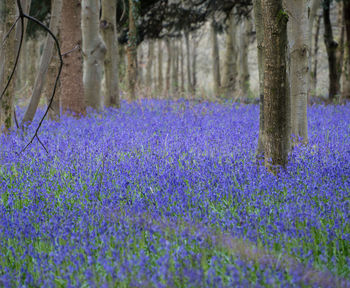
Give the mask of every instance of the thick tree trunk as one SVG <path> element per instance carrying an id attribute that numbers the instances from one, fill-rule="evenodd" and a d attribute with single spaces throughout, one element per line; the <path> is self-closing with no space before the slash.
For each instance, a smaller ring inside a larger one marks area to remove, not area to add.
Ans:
<path id="1" fill-rule="evenodd" d="M 158 41 L 158 76 L 158 93 L 162 93 L 163 91 L 163 60 L 162 41 L 160 38 Z"/>
<path id="2" fill-rule="evenodd" d="M 241 93 L 240 93 L 245 99 L 246 97 L 247 99 L 250 88 L 250 78 L 248 60 L 248 53 L 249 49 L 250 37 L 252 29 L 252 24 L 250 19 L 244 19 L 240 25 L 239 58 L 239 81 Z"/>
<path id="3" fill-rule="evenodd" d="M 71 112 L 77 116 L 86 114 L 86 105 L 83 88 L 83 66 L 81 46 L 82 41 L 81 24 L 81 0 L 63 0 L 62 9 L 61 34 L 61 49 L 63 53 L 67 53 L 64 57 L 64 65 L 61 78 L 61 99 L 62 113 Z"/>
<path id="4" fill-rule="evenodd" d="M 272 171 L 276 171 L 276 166 L 283 166 L 287 163 L 288 147 L 289 149 L 288 140 L 290 134 L 288 130 L 288 120 L 287 116 L 288 110 L 288 88 L 286 68 L 287 67 L 286 54 L 288 42 L 287 39 L 287 27 L 288 17 L 283 8 L 282 0 L 262 0 L 262 8 L 265 52 L 264 79 L 264 103 L 265 139 L 264 143 L 265 151 L 265 165 Z"/>
<path id="5" fill-rule="evenodd" d="M 101 2 L 102 13 L 100 23 L 101 34 L 107 50 L 104 59 L 104 66 L 105 88 L 105 105 L 108 107 L 120 107 L 119 85 L 118 56 L 118 44 L 116 24 L 116 13 L 117 1 L 103 0 Z"/>
<path id="6" fill-rule="evenodd" d="M 190 48 L 189 31 L 185 30 L 184 34 L 185 38 L 186 52 L 186 57 L 187 83 L 187 87 L 188 93 L 192 93 L 193 92 L 193 88 L 191 76 L 191 59 Z"/>
<path id="7" fill-rule="evenodd" d="M 151 93 L 152 89 L 153 75 L 152 71 L 154 59 L 154 42 L 153 40 L 149 40 L 148 45 L 148 56 L 146 70 L 146 85 L 147 87 L 150 91 Z"/>
<path id="8" fill-rule="evenodd" d="M 289 14 L 288 30 L 290 61 L 290 80 L 291 84 L 290 88 L 291 98 L 291 119 L 292 131 L 291 131 L 295 138 L 296 144 L 301 136 L 303 143 L 307 143 L 308 139 L 307 126 L 307 105 L 309 86 L 309 61 L 308 63 L 310 49 L 309 42 L 310 38 L 309 33 L 308 5 L 307 0 L 294 0 L 287 2 L 287 10 Z"/>
<path id="9" fill-rule="evenodd" d="M 31 123 L 33 120 L 38 107 L 41 96 L 45 82 L 47 74 L 48 69 L 51 62 L 55 44 L 54 40 L 51 35 L 47 35 L 47 36 L 43 53 L 41 57 L 40 65 L 35 82 L 30 102 L 28 106 L 22 121 L 21 126 L 23 129 L 25 125 Z M 51 5 L 51 9 L 50 29 L 54 35 L 57 35 L 59 25 L 62 6 L 62 0 L 52 0 Z"/>
<path id="10" fill-rule="evenodd" d="M 128 96 L 130 100 L 136 100 L 136 93 L 135 93 L 137 78 L 137 33 L 136 29 L 137 9 L 135 6 L 134 0 L 129 0 L 129 33 L 127 50 L 128 64 L 127 75 L 128 73 Z"/>
<path id="11" fill-rule="evenodd" d="M 262 13 L 261 0 L 254 0 L 253 4 L 255 25 L 256 30 L 257 44 L 257 50 L 259 81 L 259 131 L 258 144 L 257 155 L 259 159 L 264 153 L 264 67 L 265 63 L 264 48 L 264 37 L 263 22 Z"/>
<path id="12" fill-rule="evenodd" d="M 99 33 L 99 0 L 82 0 L 82 24 L 81 22 L 82 30 L 83 52 L 83 75 L 84 93 L 87 105 L 92 108 L 98 111 L 102 110 L 102 95 L 101 91 L 102 73 L 102 63 L 104 59 L 106 51 L 105 45 Z"/>
<path id="13" fill-rule="evenodd" d="M 218 42 L 217 31 L 214 20 L 212 20 L 211 25 L 211 30 L 212 50 L 212 61 L 213 81 L 213 87 L 214 95 L 219 98 L 221 91 L 220 92 L 221 87 L 221 83 L 220 66 L 220 61 L 219 46 Z"/>
<path id="14" fill-rule="evenodd" d="M 324 29 L 325 27 L 324 36 L 324 40 L 327 52 L 328 57 L 329 75 L 329 102 L 333 102 L 340 93 L 340 80 L 337 61 L 337 53 L 338 43 L 334 40 L 333 35 L 332 26 L 330 16 L 330 0 L 325 0 L 323 4 L 323 9 Z"/>
<path id="15" fill-rule="evenodd" d="M 6 133 L 13 127 L 14 97 L 15 79 L 12 80 L 0 102 L 0 134 L 2 131 Z M 15 41 L 15 33 L 12 32 L 7 39 L 4 50 L 4 84 L 1 90 L 1 93 L 9 79 L 13 69 L 15 61 L 16 46 Z M 10 30 L 16 19 L 16 2 L 12 0 L 5 0 L 6 22 L 5 21 L 6 33 Z"/>
<path id="16" fill-rule="evenodd" d="M 344 66 L 343 87 L 342 96 L 344 100 L 350 100 L 350 0 L 345 0 L 344 3 L 343 15 L 344 19 L 345 27 L 345 42 L 344 47 L 345 49 Z"/>
<path id="17" fill-rule="evenodd" d="M 223 91 L 226 98 L 233 98 L 236 87 L 237 69 L 237 53 L 235 44 L 236 36 L 236 30 L 237 23 L 235 23 L 235 17 L 235 16 L 232 10 L 228 22 L 228 26 L 226 36 L 226 52 L 224 66 L 223 71 L 224 69 L 223 82 Z"/>

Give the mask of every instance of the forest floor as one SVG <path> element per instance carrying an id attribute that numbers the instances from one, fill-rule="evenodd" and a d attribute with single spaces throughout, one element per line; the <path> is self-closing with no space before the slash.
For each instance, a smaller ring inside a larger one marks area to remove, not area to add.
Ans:
<path id="1" fill-rule="evenodd" d="M 309 145 L 296 147 L 290 155 L 288 167 L 276 176 L 269 174 L 255 158 L 258 135 L 258 105 L 222 104 L 204 103 L 194 104 L 184 101 L 145 100 L 138 104 L 123 103 L 120 111 L 112 109 L 80 119 L 64 117 L 58 122 L 45 121 L 39 135 L 49 154 L 36 141 L 24 152 L 18 155 L 35 131 L 38 119 L 29 128 L 25 137 L 16 132 L 0 138 L 0 286 L 9 287 L 160 287 L 350 287 L 350 105 L 340 106 L 315 105 L 308 109 L 309 133 Z"/>

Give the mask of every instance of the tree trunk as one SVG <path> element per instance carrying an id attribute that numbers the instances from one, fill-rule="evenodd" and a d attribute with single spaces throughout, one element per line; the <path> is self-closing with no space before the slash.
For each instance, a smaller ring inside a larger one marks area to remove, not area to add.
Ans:
<path id="1" fill-rule="evenodd" d="M 256 28 L 258 63 L 259 85 L 259 129 L 258 144 L 257 155 L 259 159 L 264 153 L 264 137 L 265 139 L 264 132 L 264 68 L 265 64 L 264 41 L 264 37 L 263 22 L 262 13 L 261 0 L 254 0 L 253 4 L 255 27 Z"/>
<path id="2" fill-rule="evenodd" d="M 228 22 L 228 26 L 226 36 L 226 52 L 224 65 L 223 86 L 224 94 L 226 98 L 233 98 L 236 87 L 237 69 L 237 53 L 235 45 L 236 33 L 236 27 L 234 11 L 232 9 Z"/>
<path id="3" fill-rule="evenodd" d="M 98 111 L 102 111 L 102 95 L 101 91 L 102 73 L 102 63 L 105 57 L 106 51 L 105 45 L 99 33 L 99 0 L 82 0 L 82 23 L 83 62 L 83 75 L 84 93 L 87 105 L 88 106 Z"/>
<path id="4" fill-rule="evenodd" d="M 2 132 L 7 133 L 13 126 L 14 101 L 14 97 L 15 79 L 12 80 L 0 102 L 0 133 Z M 4 84 L 1 90 L 1 93 L 5 87 L 4 87 L 9 79 L 13 69 L 15 61 L 16 53 L 15 46 L 16 48 L 15 39 L 15 33 L 12 32 L 6 40 L 6 43 L 4 49 Z M 5 21 L 6 33 L 9 31 L 16 20 L 16 2 L 12 0 L 5 0 L 6 22 Z"/>
<path id="5" fill-rule="evenodd" d="M 313 58 L 314 62 L 312 72 L 311 82 L 310 84 L 312 88 L 310 89 L 312 94 L 315 95 L 317 95 L 317 77 L 318 61 L 319 41 L 320 28 L 321 20 L 322 17 L 321 16 L 317 16 L 316 24 L 316 28 L 314 40 Z"/>
<path id="6" fill-rule="evenodd" d="M 160 38 L 158 41 L 158 76 L 158 93 L 162 93 L 163 91 L 163 56 L 162 45 L 162 41 Z"/>
<path id="7" fill-rule="evenodd" d="M 116 15 L 117 1 L 103 0 L 101 2 L 102 13 L 100 23 L 101 34 L 107 50 L 104 59 L 104 66 L 105 88 L 105 105 L 108 107 L 120 107 L 119 85 L 118 56 L 118 44 L 116 24 Z"/>
<path id="8" fill-rule="evenodd" d="M 192 87 L 193 93 L 195 93 L 197 86 L 197 51 L 199 43 L 199 40 L 194 39 L 193 41 L 192 58 Z"/>
<path id="9" fill-rule="evenodd" d="M 129 33 L 127 49 L 128 65 L 127 74 L 128 72 L 128 96 L 130 100 L 136 100 L 136 95 L 135 91 L 137 79 L 137 32 L 136 28 L 137 10 L 135 6 L 134 0 L 129 0 Z"/>
<path id="10" fill-rule="evenodd" d="M 179 42 L 180 48 L 180 74 L 181 82 L 180 91 L 182 96 L 183 96 L 185 91 L 185 87 L 184 64 L 184 59 L 183 42 L 183 37 L 180 38 L 180 44 Z"/>
<path id="11" fill-rule="evenodd" d="M 338 4 L 337 2 L 338 8 L 337 21 L 337 25 L 340 29 L 340 34 L 338 40 L 339 45 L 336 53 L 337 65 L 338 75 L 339 79 L 340 95 L 341 99 L 343 99 L 341 85 L 342 76 L 344 60 L 345 48 L 345 22 L 343 16 L 343 11 L 344 7 L 343 6 L 343 2 L 339 2 Z"/>
<path id="12" fill-rule="evenodd" d="M 31 99 L 24 116 L 21 125 L 23 129 L 25 124 L 29 124 L 33 121 L 41 96 L 45 82 L 47 74 L 48 68 L 52 59 L 54 48 L 55 42 L 51 35 L 47 35 L 47 36 L 43 53 L 41 57 L 39 71 L 37 74 L 32 94 Z M 62 6 L 62 0 L 52 0 L 51 5 L 51 9 L 50 29 L 54 35 L 57 35 L 60 22 L 60 17 Z"/>
<path id="13" fill-rule="evenodd" d="M 185 30 L 184 34 L 185 36 L 186 54 L 186 58 L 187 76 L 187 87 L 188 93 L 192 93 L 193 92 L 193 88 L 191 76 L 191 61 L 190 48 L 189 31 Z"/>
<path id="14" fill-rule="evenodd" d="M 118 62 L 118 76 L 120 83 L 124 82 L 126 77 L 126 50 L 124 45 L 118 45 L 118 58 L 117 56 Z"/>
<path id="15" fill-rule="evenodd" d="M 62 113 L 71 112 L 77 116 L 86 114 L 86 105 L 83 88 L 83 69 L 81 45 L 82 41 L 81 24 L 81 0 L 63 0 L 62 9 L 61 34 L 61 49 L 63 53 L 68 53 L 64 55 L 64 64 L 61 79 L 61 91 L 60 98 L 61 96 Z"/>
<path id="16" fill-rule="evenodd" d="M 212 57 L 213 85 L 214 96 L 219 97 L 220 95 L 221 84 L 220 65 L 220 61 L 219 46 L 218 42 L 217 31 L 214 20 L 212 20 L 211 25 L 211 30 L 212 50 Z"/>
<path id="17" fill-rule="evenodd" d="M 264 36 L 265 53 L 264 78 L 264 100 L 265 142 L 265 165 L 271 171 L 276 172 L 278 166 L 285 166 L 287 162 L 289 134 L 287 112 L 288 114 L 288 88 L 286 68 L 287 67 L 286 54 L 288 42 L 287 39 L 287 27 L 288 17 L 283 8 L 282 0 L 262 0 L 262 9 Z"/>
<path id="18" fill-rule="evenodd" d="M 143 46 L 142 44 L 137 47 L 136 63 L 137 79 L 136 83 L 137 83 L 136 87 L 142 87 L 144 84 L 144 77 L 143 73 L 144 67 L 144 55 Z"/>
<path id="19" fill-rule="evenodd" d="M 166 41 L 167 55 L 167 62 L 166 79 L 166 93 L 168 96 L 170 89 L 171 71 L 172 57 L 172 53 L 171 44 L 168 38 L 166 38 L 165 43 Z"/>
<path id="20" fill-rule="evenodd" d="M 172 90 L 173 96 L 176 96 L 178 92 L 179 85 L 178 78 L 178 50 L 176 41 L 174 38 L 172 45 L 172 61 L 173 59 L 172 68 Z"/>
<path id="21" fill-rule="evenodd" d="M 309 42 L 310 38 L 308 29 L 309 25 L 307 0 L 295 0 L 287 2 L 287 10 L 289 14 L 288 31 L 289 44 L 290 62 L 290 75 L 291 111 L 291 119 L 292 131 L 291 131 L 295 138 L 295 143 L 299 142 L 299 138 L 302 138 L 302 143 L 307 143 L 308 139 L 307 126 L 307 103 L 309 87 L 309 61 L 308 63 L 310 49 Z"/>
<path id="22" fill-rule="evenodd" d="M 152 84 L 153 78 L 152 71 L 154 59 L 154 42 L 153 40 L 149 40 L 148 45 L 148 56 L 146 70 L 146 85 L 148 89 L 152 92 Z"/>
<path id="23" fill-rule="evenodd" d="M 324 40 L 327 52 L 328 57 L 329 73 L 329 102 L 333 102 L 340 93 L 340 80 L 337 61 L 337 53 L 338 43 L 334 40 L 333 35 L 332 26 L 330 18 L 330 0 L 325 0 L 323 4 L 323 8 L 324 28 L 325 28 L 324 35 Z"/>
<path id="24" fill-rule="evenodd" d="M 4 1 L 0 1 L 0 39 L 2 43 L 3 41 L 3 37 L 5 36 L 6 30 L 5 26 L 6 18 L 5 9 L 5 5 Z M 4 49 L 0 49 L 0 90 L 1 92 L 4 87 L 3 88 L 4 74 L 4 70 L 5 66 L 4 59 Z M 0 110 L 0 124 L 1 122 L 1 108 Z"/>
<path id="25" fill-rule="evenodd" d="M 239 73 L 239 79 L 241 94 L 245 99 L 246 97 L 247 99 L 250 88 L 250 78 L 248 62 L 248 55 L 249 49 L 250 37 L 252 30 L 252 24 L 250 19 L 244 19 L 240 25 L 240 39 L 239 46 L 240 44 L 239 55 L 239 68 L 240 66 Z"/>
<path id="26" fill-rule="evenodd" d="M 346 34 L 344 47 L 345 49 L 344 66 L 343 87 L 342 96 L 344 100 L 350 100 L 350 0 L 344 0 L 343 14 L 345 26 L 345 34 Z"/>

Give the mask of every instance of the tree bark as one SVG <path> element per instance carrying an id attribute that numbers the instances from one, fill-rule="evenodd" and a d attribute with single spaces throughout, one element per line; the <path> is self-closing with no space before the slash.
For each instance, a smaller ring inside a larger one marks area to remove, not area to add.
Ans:
<path id="1" fill-rule="evenodd" d="M 172 53 L 171 44 L 168 38 L 166 38 L 165 43 L 166 43 L 167 53 L 167 62 L 166 79 L 166 94 L 168 95 L 170 91 L 171 70 L 172 58 Z"/>
<path id="2" fill-rule="evenodd" d="M 199 40 L 193 39 L 192 59 L 192 87 L 193 93 L 195 93 L 197 88 L 197 62 L 198 50 Z"/>
<path id="3" fill-rule="evenodd" d="M 309 59 L 310 43 L 309 31 L 308 4 L 308 0 L 291 0 L 287 2 L 287 10 L 289 14 L 288 31 L 289 44 L 290 62 L 290 75 L 291 111 L 291 117 L 292 133 L 294 136 L 295 143 L 298 143 L 301 137 L 303 143 L 307 143 L 308 139 L 307 122 L 307 105 L 309 86 Z"/>
<path id="4" fill-rule="evenodd" d="M 318 16 L 316 22 L 316 29 L 314 38 L 314 42 L 313 57 L 312 57 L 314 62 L 313 65 L 312 73 L 311 82 L 310 84 L 312 88 L 310 89 L 312 94 L 315 95 L 317 94 L 317 77 L 318 61 L 319 41 L 320 28 L 321 20 L 322 16 Z"/>
<path id="5" fill-rule="evenodd" d="M 222 86 L 224 94 L 226 98 L 233 98 L 236 87 L 237 69 L 237 53 L 235 44 L 236 34 L 236 27 L 234 11 L 232 9 L 228 22 L 228 26 L 226 36 L 226 52 L 224 65 L 223 86 Z"/>
<path id="6" fill-rule="evenodd" d="M 257 50 L 259 82 L 259 129 L 258 144 L 257 155 L 259 159 L 264 153 L 264 137 L 265 139 L 264 132 L 264 68 L 265 64 L 264 41 L 264 36 L 261 0 L 254 0 L 253 5 L 255 25 L 256 30 L 257 44 Z"/>
<path id="7" fill-rule="evenodd" d="M 177 95 L 179 86 L 178 75 L 178 49 L 177 44 L 175 39 L 174 39 L 171 46 L 172 46 L 172 58 L 173 62 L 172 65 L 172 90 L 173 96 Z"/>
<path id="8" fill-rule="evenodd" d="M 135 93 L 137 78 L 137 35 L 136 26 L 137 12 L 137 8 L 135 5 L 134 0 L 129 0 L 129 34 L 127 50 L 128 63 L 128 67 L 127 71 L 128 75 L 128 96 L 130 100 L 136 100 L 136 93 Z"/>
<path id="9" fill-rule="evenodd" d="M 101 2 L 102 13 L 100 23 L 101 34 L 107 50 L 104 59 L 104 66 L 105 88 L 105 105 L 108 107 L 120 107 L 119 85 L 118 56 L 118 44 L 116 24 L 116 15 L 117 1 L 103 0 Z"/>
<path id="10" fill-rule="evenodd" d="M 329 73 L 329 102 L 333 102 L 340 93 L 340 76 L 338 72 L 337 53 L 338 43 L 334 40 L 333 35 L 332 26 L 330 18 L 330 0 L 325 0 L 323 4 L 323 9 L 324 29 L 325 27 L 324 36 L 324 40 L 327 52 L 328 59 Z"/>
<path id="11" fill-rule="evenodd" d="M 163 91 L 163 56 L 162 45 L 162 41 L 160 38 L 158 41 L 158 76 L 158 93 L 162 93 Z"/>
<path id="12" fill-rule="evenodd" d="M 186 55 L 187 79 L 187 87 L 188 93 L 192 93 L 193 92 L 193 88 L 191 76 L 191 59 L 190 48 L 189 31 L 185 30 L 184 32 L 186 49 Z"/>
<path id="13" fill-rule="evenodd" d="M 12 80 L 0 102 L 0 132 L 8 133 L 13 126 L 14 101 L 14 97 L 15 79 Z M 1 90 L 1 93 L 5 87 L 4 87 L 9 79 L 13 69 L 15 61 L 16 53 L 15 33 L 13 31 L 6 40 L 6 44 L 4 48 L 4 84 Z M 9 31 L 16 20 L 16 2 L 12 0 L 5 0 L 6 22 L 5 21 L 6 33 Z"/>
<path id="14" fill-rule="evenodd" d="M 214 96 L 219 97 L 220 95 L 221 84 L 220 65 L 220 60 L 219 47 L 217 33 L 217 29 L 216 29 L 214 20 L 212 20 L 211 25 L 211 30 L 212 50 L 212 57 L 213 85 Z"/>
<path id="15" fill-rule="evenodd" d="M 118 58 L 117 56 L 118 62 L 118 76 L 120 83 L 121 83 L 125 82 L 126 78 L 126 49 L 124 45 L 118 45 Z"/>
<path id="16" fill-rule="evenodd" d="M 287 162 L 289 134 L 287 113 L 288 113 L 288 81 L 286 70 L 287 65 L 286 56 L 287 47 L 288 43 L 287 38 L 287 27 L 288 17 L 283 8 L 282 0 L 262 0 L 262 8 L 265 50 L 264 81 L 264 100 L 265 142 L 264 140 L 265 164 L 270 171 L 276 172 L 279 166 L 285 166 Z"/>
<path id="17" fill-rule="evenodd" d="M 61 36 L 61 49 L 63 53 L 67 53 L 64 56 L 64 64 L 61 79 L 61 91 L 60 98 L 61 96 L 62 113 L 72 112 L 75 116 L 85 115 L 86 111 L 86 105 L 83 87 L 83 69 L 81 45 L 82 41 L 81 24 L 81 0 L 63 0 L 62 7 Z"/>
<path id="18" fill-rule="evenodd" d="M 152 91 L 152 86 L 153 78 L 152 71 L 154 59 L 154 42 L 153 40 L 149 40 L 148 45 L 148 56 L 146 70 L 146 85 L 150 92 Z"/>
<path id="19" fill-rule="evenodd" d="M 48 69 L 51 62 L 55 44 L 54 40 L 51 35 L 47 35 L 47 36 L 43 53 L 41 57 L 40 66 L 36 78 L 32 94 L 31 99 L 24 116 L 21 125 L 22 129 L 26 125 L 31 123 L 33 120 L 38 107 L 41 96 L 45 82 L 47 74 Z M 54 35 L 57 35 L 59 25 L 62 6 L 62 0 L 51 0 L 51 10 L 50 29 Z"/>
<path id="20" fill-rule="evenodd" d="M 344 0 L 343 14 L 345 26 L 345 36 L 346 34 L 344 47 L 345 49 L 344 66 L 343 87 L 342 96 L 344 100 L 350 100 L 350 0 Z"/>
<path id="21" fill-rule="evenodd" d="M 179 42 L 180 48 L 180 56 L 179 54 L 180 60 L 180 76 L 181 82 L 180 89 L 181 95 L 184 95 L 185 91 L 185 77 L 184 72 L 185 74 L 184 67 L 184 59 L 183 42 L 183 37 L 180 38 L 180 44 Z"/>

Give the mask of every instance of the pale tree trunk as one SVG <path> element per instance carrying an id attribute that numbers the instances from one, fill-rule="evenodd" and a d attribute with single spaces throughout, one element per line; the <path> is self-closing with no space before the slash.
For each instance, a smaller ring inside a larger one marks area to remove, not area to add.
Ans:
<path id="1" fill-rule="evenodd" d="M 15 79 L 12 80 L 1 100 L 0 105 L 0 133 L 3 132 L 7 133 L 13 127 L 14 101 L 15 83 Z M 12 32 L 7 39 L 4 49 L 4 84 L 1 90 L 1 93 L 9 79 L 13 69 L 15 61 L 15 49 L 16 45 L 15 40 L 15 33 Z M 16 2 L 12 0 L 5 0 L 6 22 L 5 21 L 6 33 L 10 30 L 16 19 Z"/>
<path id="2" fill-rule="evenodd" d="M 345 22 L 343 16 L 343 11 L 344 7 L 343 2 L 338 2 L 340 3 L 337 3 L 338 8 L 337 21 L 337 25 L 340 29 L 340 34 L 338 40 L 339 45 L 337 51 L 336 55 L 337 61 L 337 67 L 339 80 L 340 92 L 340 98 L 343 99 L 342 93 L 343 89 L 342 84 L 341 86 L 343 76 L 342 74 L 344 65 L 345 43 Z"/>
<path id="3" fill-rule="evenodd" d="M 137 10 L 135 6 L 134 0 L 129 0 L 129 33 L 127 49 L 128 65 L 127 71 L 128 79 L 128 96 L 130 100 L 136 100 L 136 93 L 135 93 L 137 78 L 137 32 L 136 28 Z"/>
<path id="4" fill-rule="evenodd" d="M 318 15 L 318 10 L 320 9 L 322 0 L 308 0 L 310 1 L 308 14 L 309 14 L 308 28 L 309 38 L 309 46 L 311 49 L 312 45 L 312 39 L 314 27 L 315 19 L 316 21 L 316 29 L 317 38 L 313 38 L 317 41 L 313 43 L 315 44 L 314 45 L 318 44 L 318 39 L 320 23 L 320 18 Z M 309 78 L 310 76 L 309 83 L 309 90 L 308 95 L 309 97 L 311 93 L 315 93 L 316 89 L 316 82 L 314 77 L 316 76 L 311 69 L 313 60 L 315 64 L 317 54 L 310 53 L 308 63 L 309 61 Z"/>
<path id="5" fill-rule="evenodd" d="M 192 85 L 193 93 L 197 92 L 196 91 L 197 85 L 197 54 L 198 50 L 199 40 L 195 39 L 193 39 L 192 57 Z"/>
<path id="6" fill-rule="evenodd" d="M 165 43 L 166 41 L 167 55 L 167 62 L 166 79 L 166 94 L 168 95 L 170 91 L 171 70 L 172 58 L 172 53 L 171 44 L 168 38 L 166 38 Z"/>
<path id="7" fill-rule="evenodd" d="M 299 138 L 302 138 L 302 143 L 307 143 L 308 139 L 307 126 L 307 105 L 309 86 L 309 61 L 310 41 L 308 26 L 309 28 L 308 9 L 308 0 L 290 0 L 286 2 L 286 9 L 289 15 L 288 30 L 290 61 L 290 75 L 291 113 L 291 121 L 292 129 L 291 133 L 295 136 L 295 143 L 299 143 Z"/>
<path id="8" fill-rule="evenodd" d="M 117 1 L 103 0 L 101 2 L 102 13 L 100 23 L 101 34 L 107 50 L 104 59 L 104 66 L 105 88 L 105 105 L 108 107 L 120 107 L 119 87 L 118 54 L 118 44 L 116 24 L 116 15 Z"/>
<path id="9" fill-rule="evenodd" d="M 82 24 L 81 22 L 82 30 L 83 56 L 83 75 L 84 93 L 87 105 L 92 108 L 98 111 L 102 111 L 102 94 L 101 90 L 102 74 L 102 65 L 106 51 L 105 45 L 99 33 L 99 0 L 82 0 Z"/>
<path id="10" fill-rule="evenodd" d="M 319 38 L 321 22 L 322 17 L 321 16 L 317 16 L 316 22 L 316 26 L 314 40 L 313 59 L 313 66 L 311 80 L 311 84 L 310 82 L 311 87 L 310 89 L 312 94 L 315 95 L 317 95 L 317 78 L 318 60 L 319 42 Z"/>
<path id="11" fill-rule="evenodd" d="M 5 9 L 5 5 L 4 1 L 0 1 L 0 38 L 1 42 L 2 42 L 6 32 L 5 27 L 6 18 Z M 4 73 L 4 69 L 5 65 L 4 60 L 4 49 L 0 49 L 0 91 L 2 91 L 3 87 Z M 0 120 L 1 118 L 1 109 L 0 111 Z M 0 122 L 1 124 L 1 119 Z"/>
<path id="12" fill-rule="evenodd" d="M 187 83 L 187 87 L 188 93 L 192 93 L 193 92 L 193 88 L 191 76 L 191 61 L 190 48 L 189 31 L 185 30 L 184 34 L 185 38 L 186 52 L 186 57 Z"/>
<path id="13" fill-rule="evenodd" d="M 219 46 L 218 42 L 217 31 L 214 20 L 212 20 L 211 25 L 211 31 L 212 51 L 212 61 L 213 81 L 213 87 L 214 95 L 217 97 L 221 96 L 220 95 L 221 84 L 220 65 L 220 61 Z"/>
<path id="14" fill-rule="evenodd" d="M 185 74 L 184 67 L 184 59 L 183 42 L 183 37 L 180 38 L 180 44 L 179 42 L 180 48 L 180 74 L 181 82 L 180 91 L 182 95 L 184 95 L 185 89 L 185 79 L 184 72 Z"/>
<path id="15" fill-rule="evenodd" d="M 177 94 L 178 90 L 178 64 L 178 52 L 176 40 L 174 39 L 172 42 L 172 64 L 172 91 L 174 97 Z"/>
<path id="16" fill-rule="evenodd" d="M 345 42 L 344 46 L 345 50 L 344 64 L 343 81 L 343 87 L 342 96 L 344 100 L 350 100 L 350 0 L 345 0 L 344 3 L 343 15 L 344 19 L 345 27 Z"/>
<path id="17" fill-rule="evenodd" d="M 264 36 L 265 56 L 264 75 L 264 109 L 265 139 L 264 143 L 265 149 L 265 164 L 270 171 L 276 172 L 277 166 L 285 166 L 287 162 L 288 150 L 289 146 L 288 141 L 289 136 L 287 115 L 288 111 L 288 81 L 286 69 L 287 65 L 286 54 L 288 42 L 287 37 L 287 27 L 288 17 L 283 8 L 282 0 L 262 0 L 262 9 Z"/>
<path id="18" fill-rule="evenodd" d="M 249 49 L 250 37 L 252 30 L 252 24 L 250 19 L 245 19 L 241 22 L 240 26 L 239 57 L 239 79 L 241 94 L 245 99 L 246 97 L 247 99 L 250 88 L 250 78 L 248 62 L 248 55 Z"/>
<path id="19" fill-rule="evenodd" d="M 323 5 L 323 9 L 324 29 L 325 27 L 324 36 L 324 40 L 327 52 L 328 57 L 329 75 L 329 102 L 333 102 L 340 93 L 340 80 L 337 61 L 338 61 L 337 56 L 338 43 L 334 40 L 333 35 L 332 26 L 330 16 L 330 0 L 325 0 Z"/>
<path id="20" fill-rule="evenodd" d="M 234 11 L 232 10 L 229 17 L 227 30 L 226 37 L 226 50 L 224 66 L 223 71 L 224 71 L 223 78 L 223 84 L 222 86 L 224 94 L 226 98 L 233 98 L 236 87 L 237 69 L 237 53 L 235 44 L 236 37 L 237 23 L 235 23 L 235 18 Z"/>
<path id="21" fill-rule="evenodd" d="M 154 59 L 154 42 L 153 40 L 149 40 L 148 43 L 148 56 L 146 70 L 146 85 L 148 89 L 152 92 L 152 84 L 153 78 L 152 71 Z"/>
<path id="22" fill-rule="evenodd" d="M 51 99 L 54 85 L 55 85 L 57 75 L 60 63 L 59 63 L 58 59 L 54 59 L 56 60 L 51 61 L 50 66 L 49 64 L 47 75 L 47 79 L 44 88 L 44 94 L 47 101 L 47 103 L 49 103 Z M 54 121 L 59 121 L 60 119 L 60 97 L 59 97 L 61 89 L 61 82 L 59 81 L 57 88 L 56 86 L 56 91 L 55 95 L 51 104 L 51 107 L 48 112 L 49 119 L 53 120 Z"/>
<path id="23" fill-rule="evenodd" d="M 37 110 L 43 89 L 47 74 L 48 68 L 51 62 L 55 44 L 54 40 L 51 35 L 47 35 L 47 36 L 43 53 L 41 57 L 40 66 L 36 78 L 32 94 L 31 99 L 24 116 L 21 125 L 23 129 L 25 124 L 29 124 L 33 121 L 35 114 Z M 54 35 L 57 35 L 60 21 L 60 17 L 62 6 L 62 0 L 52 0 L 51 5 L 51 9 L 50 29 Z"/>
<path id="24" fill-rule="evenodd" d="M 118 62 L 118 76 L 120 83 L 125 82 L 126 74 L 126 49 L 124 45 L 118 45 L 118 58 L 117 56 Z"/>
<path id="25" fill-rule="evenodd" d="M 163 60 L 162 41 L 160 38 L 158 41 L 158 76 L 158 93 L 162 93 L 163 91 Z"/>
<path id="26" fill-rule="evenodd" d="M 137 85 L 138 87 L 142 87 L 144 84 L 144 75 L 143 71 L 144 65 L 144 55 L 143 46 L 142 44 L 138 46 L 137 51 L 136 67 L 137 75 Z"/>
<path id="27" fill-rule="evenodd" d="M 62 109 L 62 113 L 71 112 L 77 116 L 84 115 L 86 112 L 86 105 L 83 88 L 83 66 L 81 46 L 82 41 L 81 24 L 81 0 L 63 0 L 62 7 L 61 36 L 61 49 L 63 53 L 67 53 L 64 57 L 64 65 L 62 70 L 60 95 Z"/>
<path id="28" fill-rule="evenodd" d="M 264 68 L 265 64 L 264 41 L 264 37 L 263 22 L 262 13 L 261 0 L 254 0 L 253 5 L 255 26 L 256 30 L 257 44 L 257 51 L 259 82 L 259 129 L 258 144 L 257 155 L 259 159 L 264 153 L 264 137 L 265 139 L 264 132 Z"/>

